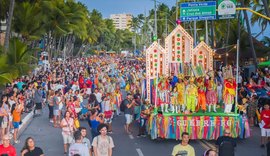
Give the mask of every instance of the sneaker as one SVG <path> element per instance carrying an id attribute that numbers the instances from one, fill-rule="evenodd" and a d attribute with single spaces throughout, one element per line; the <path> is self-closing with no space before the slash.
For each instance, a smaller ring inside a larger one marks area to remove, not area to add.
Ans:
<path id="1" fill-rule="evenodd" d="M 137 136 L 138 138 L 142 136 L 143 135 L 139 134 Z"/>
<path id="2" fill-rule="evenodd" d="M 261 144 L 260 147 L 263 148 L 266 146 L 263 144 Z"/>
<path id="3" fill-rule="evenodd" d="M 53 120 L 50 120 L 50 123 L 53 123 Z"/>
<path id="4" fill-rule="evenodd" d="M 108 131 L 109 135 L 110 134 L 114 133 L 112 131 Z"/>
<path id="5" fill-rule="evenodd" d="M 146 137 L 148 135 L 143 134 L 142 137 Z"/>
<path id="6" fill-rule="evenodd" d="M 15 140 L 14 143 L 17 144 L 21 142 L 19 140 Z"/>

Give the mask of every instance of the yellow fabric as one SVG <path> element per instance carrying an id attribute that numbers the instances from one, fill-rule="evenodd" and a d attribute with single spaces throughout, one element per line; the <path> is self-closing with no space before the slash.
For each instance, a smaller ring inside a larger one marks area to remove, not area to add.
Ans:
<path id="1" fill-rule="evenodd" d="M 176 154 L 178 154 L 182 153 L 182 154 L 186 153 L 186 156 L 195 156 L 195 151 L 193 147 L 189 145 L 185 146 L 182 146 L 181 144 L 177 144 L 179 145 L 174 146 L 172 153 L 172 156 L 176 156 Z"/>
<path id="2" fill-rule="evenodd" d="M 178 103 L 176 104 L 182 104 L 180 105 L 184 104 L 184 99 L 185 85 L 184 83 L 177 83 L 176 88 L 177 86 L 178 96 Z"/>
<path id="3" fill-rule="evenodd" d="M 74 123 L 75 128 L 79 128 L 80 127 L 80 123 L 78 119 L 76 119 L 75 118 Z"/>

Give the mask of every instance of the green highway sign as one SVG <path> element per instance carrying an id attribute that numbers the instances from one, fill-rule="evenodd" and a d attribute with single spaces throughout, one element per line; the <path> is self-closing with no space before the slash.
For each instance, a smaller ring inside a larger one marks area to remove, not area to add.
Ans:
<path id="1" fill-rule="evenodd" d="M 203 2 L 197 2 L 181 3 L 180 6 L 180 20 L 183 21 L 201 20 L 215 20 L 216 18 L 216 1 L 207 1 Z"/>

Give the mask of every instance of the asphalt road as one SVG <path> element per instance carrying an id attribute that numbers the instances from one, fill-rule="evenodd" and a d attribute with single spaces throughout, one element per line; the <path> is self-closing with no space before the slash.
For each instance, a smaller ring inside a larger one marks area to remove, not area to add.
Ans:
<path id="1" fill-rule="evenodd" d="M 113 156 L 169 156 L 171 153 L 174 145 L 178 144 L 181 141 L 171 140 L 152 140 L 148 137 L 142 138 L 144 137 L 137 138 L 138 128 L 134 124 L 132 135 L 129 135 L 124 132 L 124 116 L 117 116 L 113 121 L 113 132 L 112 136 L 114 141 L 115 147 L 113 150 Z M 20 143 L 15 145 L 18 153 L 22 149 L 25 139 L 30 136 L 34 138 L 36 142 L 36 146 L 40 147 L 43 149 L 46 156 L 60 156 L 64 155 L 62 137 L 60 128 L 53 128 L 52 124 L 48 121 L 48 111 L 46 107 L 42 116 L 34 118 L 26 129 L 20 137 Z M 236 156 L 266 156 L 266 149 L 259 148 L 260 142 L 260 129 L 256 127 L 252 129 L 252 137 L 242 140 L 238 140 L 237 143 Z M 214 141 L 195 140 L 191 140 L 190 144 L 195 148 L 196 156 L 202 156 L 204 151 L 209 148 L 213 147 Z M 87 122 L 83 121 L 82 120 L 81 125 L 87 127 L 88 131 L 90 130 Z"/>

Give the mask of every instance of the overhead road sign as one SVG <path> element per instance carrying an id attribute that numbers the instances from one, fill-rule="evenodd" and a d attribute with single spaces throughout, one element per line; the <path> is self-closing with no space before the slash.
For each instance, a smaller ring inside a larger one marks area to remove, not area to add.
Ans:
<path id="1" fill-rule="evenodd" d="M 203 20 L 215 20 L 216 18 L 216 1 L 206 1 L 204 2 L 195 2 L 181 3 L 180 6 L 180 20 L 182 21 L 186 21 Z"/>

